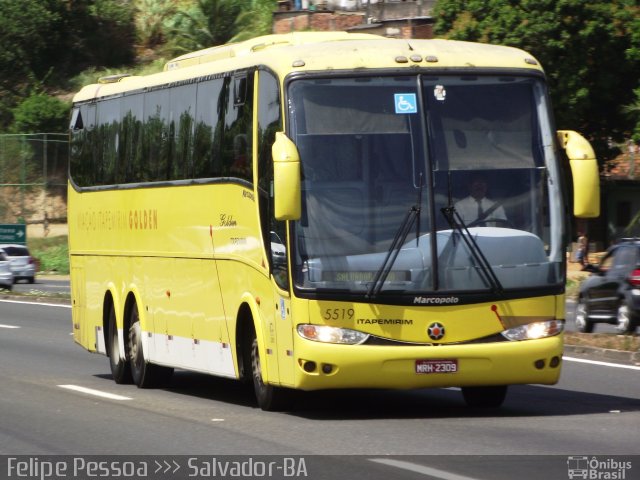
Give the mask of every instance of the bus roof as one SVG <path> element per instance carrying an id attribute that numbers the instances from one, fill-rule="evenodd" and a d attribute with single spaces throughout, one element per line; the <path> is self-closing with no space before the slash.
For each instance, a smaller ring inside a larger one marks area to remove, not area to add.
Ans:
<path id="1" fill-rule="evenodd" d="M 142 77 L 121 75 L 114 76 L 101 83 L 86 86 L 75 96 L 74 102 L 145 88 L 263 64 L 282 76 L 297 71 L 358 70 L 390 68 L 414 68 L 460 69 L 495 68 L 528 69 L 542 72 L 541 66 L 528 52 L 512 47 L 438 39 L 392 39 L 376 35 L 344 32 L 293 32 L 295 33 L 261 36 L 242 42 L 213 47 L 183 55 L 169 61 L 162 72 Z"/>

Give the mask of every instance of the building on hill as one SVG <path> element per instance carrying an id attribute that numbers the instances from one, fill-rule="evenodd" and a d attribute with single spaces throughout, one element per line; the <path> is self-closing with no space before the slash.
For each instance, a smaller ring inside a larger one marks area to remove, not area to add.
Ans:
<path id="1" fill-rule="evenodd" d="M 380 1 L 374 0 L 328 0 L 320 1 L 286 0 L 278 2 L 279 6 L 278 11 L 274 12 L 273 33 L 286 33 L 305 30 L 324 31 L 342 30 L 376 34 L 394 38 L 418 38 L 427 39 L 433 37 L 433 19 L 430 15 L 435 0 Z"/>

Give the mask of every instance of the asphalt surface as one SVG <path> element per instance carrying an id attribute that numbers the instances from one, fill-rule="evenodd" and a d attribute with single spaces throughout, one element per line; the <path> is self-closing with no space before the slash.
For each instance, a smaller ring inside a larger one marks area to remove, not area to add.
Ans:
<path id="1" fill-rule="evenodd" d="M 520 478 L 567 478 L 569 457 L 623 458 L 634 465 L 625 478 L 640 470 L 640 451 L 640 367 L 565 357 L 561 382 L 555 386 L 513 386 L 501 410 L 480 410 L 466 407 L 457 389 L 402 391 L 351 391 L 300 393 L 295 410 L 281 413 L 264 412 L 257 408 L 249 391 L 237 382 L 179 371 L 164 389 L 146 390 L 130 385 L 116 385 L 111 379 L 107 357 L 87 353 L 72 342 L 69 306 L 0 301 L 0 451 L 2 463 L 12 456 L 26 455 L 31 459 L 51 455 L 61 461 L 95 454 L 100 461 L 113 460 L 112 455 L 136 455 L 136 461 L 149 462 L 151 471 L 158 468 L 153 462 L 160 460 L 176 461 L 179 466 L 143 478 L 211 478 L 211 458 L 231 459 L 225 455 L 239 455 L 239 462 L 256 461 L 268 454 L 270 459 L 305 459 L 308 474 L 274 478 L 442 478 L 450 480 Z M 80 473 L 58 478 L 91 478 Z M 7 472 L 8 464 L 0 464 L 0 477 Z M 253 471 L 253 477 L 264 477 Z"/>

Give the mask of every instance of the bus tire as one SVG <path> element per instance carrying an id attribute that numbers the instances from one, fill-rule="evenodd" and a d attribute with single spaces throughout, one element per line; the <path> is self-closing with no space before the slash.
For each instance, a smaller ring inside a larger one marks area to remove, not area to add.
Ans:
<path id="1" fill-rule="evenodd" d="M 142 333 L 137 305 L 133 304 L 131 309 L 130 318 L 130 323 L 128 339 L 130 360 L 131 375 L 134 383 L 140 388 L 153 388 L 167 382 L 173 373 L 173 368 L 164 367 L 150 363 L 145 360 L 142 341 Z"/>
<path id="2" fill-rule="evenodd" d="M 251 372 L 254 390 L 258 405 L 262 410 L 269 411 L 279 411 L 288 409 L 291 405 L 291 391 L 285 388 L 278 387 L 264 383 L 262 377 L 262 370 L 259 351 L 258 341 L 255 332 L 252 332 L 249 345 L 250 349 Z"/>
<path id="3" fill-rule="evenodd" d="M 132 377 L 129 363 L 127 360 L 120 357 L 119 350 L 118 334 L 115 316 L 115 311 L 113 305 L 110 305 L 109 309 L 108 332 L 108 354 L 113 380 L 118 384 L 128 384 L 132 383 Z"/>
<path id="4" fill-rule="evenodd" d="M 462 392 L 465 402 L 469 407 L 486 408 L 497 408 L 501 406 L 506 398 L 507 386 L 488 386 L 484 387 L 462 387 Z"/>

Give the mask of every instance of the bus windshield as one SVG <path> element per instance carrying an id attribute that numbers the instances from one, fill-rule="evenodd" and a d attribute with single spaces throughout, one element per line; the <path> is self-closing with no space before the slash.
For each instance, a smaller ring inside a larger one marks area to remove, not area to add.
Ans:
<path id="1" fill-rule="evenodd" d="M 378 295 L 403 294 L 417 295 L 456 292 L 485 292 L 558 287 L 562 278 L 562 193 L 545 88 L 540 78 L 515 75 L 412 75 L 297 79 L 288 85 L 289 133 L 299 149 L 302 171 L 302 217 L 292 225 L 294 284 L 300 292 L 327 290 L 367 295 L 372 293 L 372 282 L 380 282 L 376 289 Z"/>

